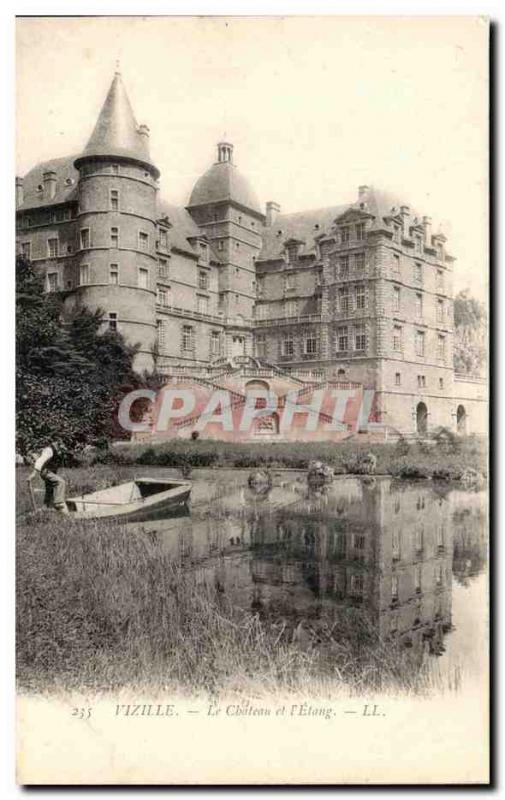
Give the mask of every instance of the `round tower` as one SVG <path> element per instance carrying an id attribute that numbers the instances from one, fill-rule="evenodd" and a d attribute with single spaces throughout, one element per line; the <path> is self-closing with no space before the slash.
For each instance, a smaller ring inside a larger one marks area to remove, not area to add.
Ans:
<path id="1" fill-rule="evenodd" d="M 81 303 L 92 309 L 101 308 L 104 312 L 104 324 L 121 332 L 130 344 L 139 344 L 139 349 L 134 366 L 138 371 L 152 370 L 156 333 L 155 303 L 156 299 L 156 197 L 159 172 L 150 159 L 148 142 L 149 130 L 145 125 L 138 126 L 119 73 L 116 73 L 90 139 L 83 153 L 74 162 L 79 172 L 79 204 L 77 226 L 76 290 L 68 299 L 68 304 Z"/>

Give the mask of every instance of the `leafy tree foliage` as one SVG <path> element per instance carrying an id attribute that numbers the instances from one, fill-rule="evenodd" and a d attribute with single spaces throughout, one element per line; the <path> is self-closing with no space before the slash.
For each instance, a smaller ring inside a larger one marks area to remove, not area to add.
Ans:
<path id="1" fill-rule="evenodd" d="M 487 315 L 485 305 L 470 295 L 468 290 L 458 292 L 454 302 L 454 318 L 455 328 L 454 351 L 454 367 L 457 372 L 473 375 L 483 375 L 486 365 L 487 341 Z"/>
<path id="2" fill-rule="evenodd" d="M 71 447 L 79 443 L 95 443 L 124 435 L 117 422 L 118 404 L 126 392 L 143 385 L 143 379 L 133 371 L 133 361 L 137 348 L 127 345 L 119 333 L 112 331 L 101 332 L 103 314 L 99 311 L 93 312 L 84 307 L 77 307 L 68 319 L 62 319 L 61 297 L 44 292 L 42 280 L 29 261 L 19 258 L 16 265 L 16 377 L 17 399 L 17 446 L 20 453 L 42 446 L 54 437 L 59 437 Z"/>

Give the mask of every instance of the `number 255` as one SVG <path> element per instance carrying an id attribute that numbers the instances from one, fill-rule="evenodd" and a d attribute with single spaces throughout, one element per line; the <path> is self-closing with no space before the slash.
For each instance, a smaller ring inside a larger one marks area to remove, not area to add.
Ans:
<path id="1" fill-rule="evenodd" d="M 73 708 L 72 712 L 72 716 L 82 720 L 85 719 L 89 719 L 91 716 L 91 708 Z"/>

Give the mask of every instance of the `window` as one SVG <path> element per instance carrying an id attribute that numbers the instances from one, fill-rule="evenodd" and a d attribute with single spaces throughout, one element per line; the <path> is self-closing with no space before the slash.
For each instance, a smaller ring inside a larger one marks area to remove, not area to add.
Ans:
<path id="1" fill-rule="evenodd" d="M 415 262 L 414 265 L 414 281 L 418 283 L 422 283 L 423 281 L 423 277 L 422 264 Z"/>
<path id="2" fill-rule="evenodd" d="M 166 288 L 159 287 L 157 291 L 157 304 L 162 306 L 164 307 L 168 306 L 168 292 Z"/>
<path id="3" fill-rule="evenodd" d="M 425 375 L 419 375 L 418 374 L 417 379 L 418 388 L 425 388 L 426 386 L 426 379 Z"/>
<path id="4" fill-rule="evenodd" d="M 208 262 L 208 248 L 206 243 L 202 242 L 200 242 L 200 258 L 203 264 Z"/>
<path id="5" fill-rule="evenodd" d="M 422 525 L 416 529 L 415 536 L 415 549 L 417 553 L 422 552 L 423 548 L 424 531 Z"/>
<path id="6" fill-rule="evenodd" d="M 118 248 L 119 246 L 119 228 L 117 227 L 111 227 L 110 232 L 110 240 L 111 248 Z"/>
<path id="7" fill-rule="evenodd" d="M 49 258 L 54 258 L 58 256 L 58 238 L 49 238 L 47 241 L 48 250 L 48 254 Z"/>
<path id="8" fill-rule="evenodd" d="M 400 534 L 399 530 L 392 530 L 392 559 L 396 561 L 400 559 L 401 555 L 400 538 Z"/>
<path id="9" fill-rule="evenodd" d="M 397 243 L 401 242 L 400 241 L 401 228 L 400 226 L 395 224 L 394 226 L 393 224 L 393 240 Z"/>
<path id="10" fill-rule="evenodd" d="M 111 189 L 110 192 L 110 207 L 111 211 L 116 211 L 116 213 L 119 209 L 119 191 L 116 189 Z"/>
<path id="11" fill-rule="evenodd" d="M 339 307 L 339 311 L 346 314 L 349 310 L 349 290 L 347 286 L 339 289 L 338 295 Z"/>
<path id="12" fill-rule="evenodd" d="M 364 324 L 360 324 L 355 327 L 355 351 L 366 351 L 366 329 Z"/>
<path id="13" fill-rule="evenodd" d="M 197 313 L 208 314 L 209 308 L 209 298 L 205 296 L 201 295 L 197 295 Z"/>
<path id="14" fill-rule="evenodd" d="M 157 337 L 158 347 L 160 352 L 164 352 L 166 348 L 167 337 L 166 335 L 167 331 L 167 327 L 166 320 L 157 320 Z"/>
<path id="15" fill-rule="evenodd" d="M 119 268 L 118 264 L 112 264 L 110 265 L 109 274 L 109 283 L 111 284 L 115 284 L 115 285 L 119 284 Z"/>
<path id="16" fill-rule="evenodd" d="M 398 591 L 399 593 L 398 576 L 396 575 L 392 575 L 391 590 L 392 601 L 397 601 L 399 596 Z"/>
<path id="17" fill-rule="evenodd" d="M 142 231 L 139 231 L 138 238 L 138 244 L 139 250 L 146 251 L 148 251 L 149 247 L 149 237 L 147 233 Z"/>
<path id="18" fill-rule="evenodd" d="M 437 246 L 437 256 L 440 260 L 444 261 L 444 248 L 442 243 L 438 241 Z"/>
<path id="19" fill-rule="evenodd" d="M 421 565 L 417 564 L 415 567 L 414 573 L 415 593 L 421 593 L 422 589 L 422 570 Z"/>
<path id="20" fill-rule="evenodd" d="M 400 257 L 397 253 L 393 254 L 393 272 L 397 274 L 401 273 L 400 272 Z"/>
<path id="21" fill-rule="evenodd" d="M 298 309 L 296 301 L 288 301 L 285 305 L 285 316 L 288 317 L 294 317 L 297 315 Z"/>
<path id="22" fill-rule="evenodd" d="M 357 273 L 363 273 L 365 269 L 365 254 L 363 253 L 356 253 L 355 256 L 355 269 Z"/>
<path id="23" fill-rule="evenodd" d="M 118 173 L 119 175 L 119 165 L 117 164 L 113 164 L 111 165 L 112 169 L 112 173 L 117 175 Z"/>
<path id="24" fill-rule="evenodd" d="M 284 289 L 285 291 L 292 290 L 295 288 L 295 276 L 289 273 L 285 276 L 284 281 Z"/>
<path id="25" fill-rule="evenodd" d="M 56 292 L 58 289 L 58 273 L 54 272 L 47 274 L 47 286 L 49 292 Z"/>
<path id="26" fill-rule="evenodd" d="M 439 388 L 442 389 L 444 388 L 444 379 L 445 378 L 441 377 L 439 379 Z"/>
<path id="27" fill-rule="evenodd" d="M 255 307 L 255 313 L 256 317 L 258 320 L 262 320 L 266 319 L 266 316 L 267 306 L 263 304 L 257 304 Z"/>
<path id="28" fill-rule="evenodd" d="M 354 548 L 358 550 L 362 550 L 365 549 L 366 537 L 362 534 L 354 534 L 353 537 L 353 542 Z"/>
<path id="29" fill-rule="evenodd" d="M 436 315 L 436 319 L 438 323 L 443 323 L 444 319 L 444 304 L 443 300 L 439 299 L 437 299 Z"/>
<path id="30" fill-rule="evenodd" d="M 292 337 L 289 335 L 283 339 L 282 344 L 282 355 L 289 358 L 293 357 L 294 353 L 294 343 Z"/>
<path id="31" fill-rule="evenodd" d="M 436 285 L 437 283 L 437 289 L 442 290 L 443 290 L 444 286 L 444 274 L 443 270 L 439 269 L 437 269 L 437 280 Z"/>
<path id="32" fill-rule="evenodd" d="M 149 272 L 147 268 L 139 267 L 138 270 L 138 287 L 144 289 L 149 289 Z"/>
<path id="33" fill-rule="evenodd" d="M 21 244 L 21 254 L 25 259 L 30 260 L 31 256 L 31 242 L 25 242 Z"/>
<path id="34" fill-rule="evenodd" d="M 206 270 L 199 270 L 198 277 L 198 288 L 206 290 L 208 289 L 208 274 Z"/>
<path id="35" fill-rule="evenodd" d="M 220 354 L 220 335 L 219 331 L 211 331 L 210 338 L 210 354 L 215 357 Z"/>
<path id="36" fill-rule="evenodd" d="M 169 273 L 168 262 L 166 259 L 159 259 L 158 266 L 158 274 L 159 278 L 165 278 L 165 279 L 169 277 Z"/>
<path id="37" fill-rule="evenodd" d="M 88 264 L 81 264 L 79 270 L 79 285 L 81 286 L 89 284 L 90 280 L 90 269 Z"/>
<path id="38" fill-rule="evenodd" d="M 365 238 L 365 229 L 366 227 L 364 223 L 360 223 L 356 225 L 356 239 L 359 241 L 363 241 Z"/>
<path id="39" fill-rule="evenodd" d="M 108 324 L 109 330 L 113 331 L 117 331 L 117 313 L 115 312 L 109 312 L 108 319 Z"/>
<path id="40" fill-rule="evenodd" d="M 256 355 L 259 357 L 266 357 L 266 335 L 256 335 Z"/>
<path id="41" fill-rule="evenodd" d="M 361 310 L 365 309 L 366 303 L 366 299 L 365 286 L 361 284 L 358 284 L 355 289 L 355 302 L 357 310 Z"/>
<path id="42" fill-rule="evenodd" d="M 223 310 L 225 305 L 225 297 L 224 292 L 220 292 L 218 295 L 218 308 L 219 310 Z"/>
<path id="43" fill-rule="evenodd" d="M 347 278 L 349 275 L 349 256 L 347 255 L 341 257 L 339 262 L 340 264 L 340 270 L 339 272 L 340 278 Z"/>
<path id="44" fill-rule="evenodd" d="M 167 248 L 168 240 L 167 235 L 167 231 L 164 229 L 160 229 L 159 232 L 159 247 L 162 249 L 166 250 Z"/>
<path id="45" fill-rule="evenodd" d="M 223 240 L 218 240 L 218 251 L 223 251 L 224 247 L 224 243 Z"/>
<path id="46" fill-rule="evenodd" d="M 446 353 L 445 346 L 445 337 L 440 335 L 439 334 L 437 341 L 437 360 L 445 362 Z"/>
<path id="47" fill-rule="evenodd" d="M 400 287 L 394 286 L 393 289 L 393 311 L 397 313 L 400 311 L 401 303 L 401 292 Z"/>
<path id="48" fill-rule="evenodd" d="M 347 226 L 345 226 L 341 228 L 341 242 L 344 243 L 348 243 L 350 240 L 350 228 Z"/>
<path id="49" fill-rule="evenodd" d="M 364 590 L 364 578 L 362 574 L 351 575 L 351 582 L 350 591 L 352 596 L 357 597 L 362 597 Z"/>
<path id="50" fill-rule="evenodd" d="M 394 326 L 393 333 L 393 350 L 397 352 L 401 352 L 402 348 L 402 326 Z"/>
<path id="51" fill-rule="evenodd" d="M 422 239 L 420 235 L 416 235 L 414 238 L 414 242 L 415 252 L 419 252 L 418 253 L 422 252 Z"/>
<path id="52" fill-rule="evenodd" d="M 421 319 L 423 318 L 423 295 L 418 293 L 415 298 L 415 308 L 416 318 Z"/>
<path id="53" fill-rule="evenodd" d="M 338 352 L 348 351 L 348 328 L 345 326 L 337 328 L 337 339 L 336 343 L 337 347 L 336 348 Z"/>
<path id="54" fill-rule="evenodd" d="M 90 246 L 90 229 L 88 228 L 86 229 L 81 229 L 80 234 L 80 249 L 88 249 Z"/>
<path id="55" fill-rule="evenodd" d="M 395 375 L 395 384 L 396 386 L 400 386 L 401 384 L 401 374 L 400 372 L 396 372 Z"/>
<path id="56" fill-rule="evenodd" d="M 436 582 L 438 586 L 441 586 L 443 582 L 443 568 L 441 564 L 438 564 L 436 568 Z"/>
<path id="57" fill-rule="evenodd" d="M 441 524 L 437 527 L 436 539 L 437 543 L 437 547 L 440 551 L 440 549 L 444 549 L 445 545 L 445 531 L 444 526 L 445 525 Z"/>
<path id="58" fill-rule="evenodd" d="M 317 337 L 313 334 L 309 334 L 305 340 L 305 353 L 308 355 L 313 355 L 317 354 Z"/>
<path id="59" fill-rule="evenodd" d="M 415 338 L 415 352 L 417 356 L 424 357 L 425 353 L 425 335 L 423 331 L 416 331 Z"/>
<path id="60" fill-rule="evenodd" d="M 184 325 L 182 329 L 182 347 L 183 351 L 194 351 L 194 329 L 192 326 Z"/>

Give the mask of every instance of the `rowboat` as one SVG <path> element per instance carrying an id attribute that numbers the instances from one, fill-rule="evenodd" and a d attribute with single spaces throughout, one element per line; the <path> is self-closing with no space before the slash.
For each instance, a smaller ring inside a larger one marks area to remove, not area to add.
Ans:
<path id="1" fill-rule="evenodd" d="M 91 493 L 69 498 L 66 502 L 69 513 L 75 519 L 88 519 L 110 517 L 121 517 L 131 521 L 158 517 L 176 515 L 186 504 L 190 496 L 192 485 L 189 481 L 163 480 L 152 478 L 139 478 L 134 480 Z"/>

